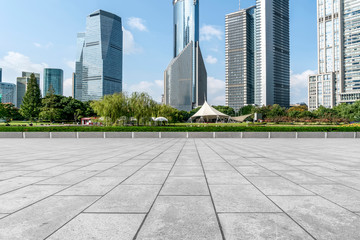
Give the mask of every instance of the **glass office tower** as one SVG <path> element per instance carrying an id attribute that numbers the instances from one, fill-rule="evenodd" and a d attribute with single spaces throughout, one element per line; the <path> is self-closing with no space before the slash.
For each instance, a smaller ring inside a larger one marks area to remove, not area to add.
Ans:
<path id="1" fill-rule="evenodd" d="M 164 98 L 165 104 L 172 106 L 180 110 L 189 111 L 198 106 L 201 106 L 205 101 L 207 97 L 207 74 L 199 44 L 199 0 L 173 0 L 174 28 L 174 58 L 170 63 L 164 74 Z"/>
<path id="2" fill-rule="evenodd" d="M 27 89 L 27 84 L 30 79 L 30 77 L 32 73 L 30 72 L 22 72 L 22 77 L 18 77 L 17 80 L 16 88 L 17 96 L 16 107 L 20 108 Z M 34 72 L 37 83 L 39 86 L 40 88 L 40 74 Z"/>
<path id="3" fill-rule="evenodd" d="M 11 103 L 15 105 L 16 105 L 16 86 L 15 84 L 7 83 L 0 82 L 0 103 Z"/>
<path id="4" fill-rule="evenodd" d="M 123 58 L 123 35 L 121 18 L 111 13 L 101 10 L 95 12 L 87 17 L 86 33 L 79 33 L 77 41 L 78 49 L 76 62 L 75 81 L 75 98 L 82 101 L 97 100 L 101 99 L 104 95 L 110 95 L 115 93 L 122 92 Z"/>
<path id="5" fill-rule="evenodd" d="M 256 5 L 255 22 L 256 26 L 255 39 L 256 44 L 255 51 L 255 103 L 260 106 L 278 104 L 284 107 L 290 107 L 290 37 L 289 4 L 289 0 L 256 0 Z"/>
<path id="6" fill-rule="evenodd" d="M 318 0 L 317 5 L 318 14 L 317 18 L 318 22 L 318 70 L 319 74 L 309 76 L 309 109 L 314 110 L 321 106 L 330 108 L 342 103 L 353 103 L 360 99 L 360 50 L 359 46 L 360 42 L 360 2 L 351 0 Z"/>
<path id="7" fill-rule="evenodd" d="M 0 84 L 2 81 L 2 68 L 0 68 Z"/>
<path id="8" fill-rule="evenodd" d="M 254 16 L 255 12 L 255 7 L 250 7 L 252 8 L 245 9 L 226 15 L 226 29 L 225 33 L 226 37 L 226 92 L 226 106 L 232 107 L 235 111 L 239 111 L 243 107 L 250 104 L 254 104 L 255 92 L 254 94 L 255 74 L 255 26 Z"/>
<path id="9" fill-rule="evenodd" d="M 49 93 L 49 90 L 52 89 L 55 95 L 63 95 L 63 70 L 59 69 L 55 69 L 45 68 L 44 71 L 43 88 L 44 96 Z"/>

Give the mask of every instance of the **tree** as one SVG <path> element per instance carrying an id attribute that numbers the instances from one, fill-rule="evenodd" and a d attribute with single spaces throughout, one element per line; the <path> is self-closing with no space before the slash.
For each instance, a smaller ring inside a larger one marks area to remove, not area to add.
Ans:
<path id="1" fill-rule="evenodd" d="M 44 120 L 50 121 L 51 122 L 61 120 L 63 120 L 63 109 L 60 103 L 62 96 L 59 96 L 54 94 L 54 89 L 50 88 L 46 96 L 42 100 L 42 107 L 40 111 L 39 117 Z"/>
<path id="2" fill-rule="evenodd" d="M 20 113 L 27 119 L 31 121 L 31 122 L 39 117 L 40 110 L 42 105 L 41 100 L 41 94 L 40 89 L 34 74 L 31 74 L 30 78 L 27 84 L 27 90 L 23 99 L 23 102 L 20 109 Z"/>
<path id="3" fill-rule="evenodd" d="M 255 108 L 256 107 L 252 105 L 248 105 L 243 107 L 239 110 L 239 114 L 240 116 L 245 115 L 251 114 Z"/>
<path id="4" fill-rule="evenodd" d="M 13 120 L 23 120 L 23 119 L 20 113 L 19 114 L 19 109 L 15 107 L 12 103 L 4 103 L 6 104 L 0 103 L 0 119 L 4 119 L 7 123 L 11 122 Z"/>
<path id="5" fill-rule="evenodd" d="M 235 110 L 232 108 L 228 106 L 214 106 L 212 107 L 219 111 L 227 115 L 231 116 L 235 116 Z"/>

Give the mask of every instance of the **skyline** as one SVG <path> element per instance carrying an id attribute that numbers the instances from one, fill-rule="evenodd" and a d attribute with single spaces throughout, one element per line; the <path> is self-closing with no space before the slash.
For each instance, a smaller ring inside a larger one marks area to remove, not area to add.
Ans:
<path id="1" fill-rule="evenodd" d="M 148 2 L 141 0 L 128 2 L 122 1 L 118 2 L 112 1 L 101 2 L 96 0 L 91 0 L 82 5 L 80 1 L 75 5 L 67 1 L 54 0 L 51 4 L 43 0 L 39 0 L 31 5 L 23 0 L 19 0 L 9 3 L 4 1 L 4 6 L 0 11 L 0 25 L 6 37 L 0 47 L 0 65 L 3 69 L 3 82 L 15 83 L 17 76 L 23 71 L 32 71 L 42 73 L 44 67 L 59 68 L 64 69 L 64 95 L 71 95 L 71 80 L 76 52 L 76 32 L 82 32 L 85 28 L 84 17 L 98 9 L 109 11 L 123 18 L 125 31 L 124 58 L 124 91 L 144 91 L 150 89 L 149 93 L 155 100 L 160 101 L 163 90 L 163 72 L 172 56 L 173 43 L 172 24 L 172 1 L 154 6 Z M 224 4 L 213 0 L 200 3 L 200 35 L 201 45 L 208 72 L 209 102 L 214 105 L 225 105 L 225 15 L 238 9 L 238 1 L 228 1 Z M 306 0 L 300 4 L 292 0 L 290 4 L 291 26 L 291 58 L 292 80 L 291 103 L 295 103 L 307 100 L 307 75 L 317 71 L 317 60 L 316 3 Z M 29 19 L 21 16 L 27 16 L 24 11 L 29 12 L 36 9 L 43 14 L 33 16 Z M 16 10 L 19 17 L 9 24 L 7 20 Z M 242 9 L 254 5 L 254 1 L 242 1 Z M 24 3 L 24 9 L 16 9 L 19 3 Z M 56 11 L 42 11 L 43 9 L 55 9 Z M 143 4 L 142 9 L 138 8 L 139 3 Z M 307 14 L 307 19 L 302 17 Z"/>

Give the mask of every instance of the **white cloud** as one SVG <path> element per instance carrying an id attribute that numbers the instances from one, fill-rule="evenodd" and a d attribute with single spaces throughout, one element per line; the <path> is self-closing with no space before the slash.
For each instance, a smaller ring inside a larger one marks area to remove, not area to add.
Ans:
<path id="1" fill-rule="evenodd" d="M 309 75 L 317 74 L 316 73 L 316 71 L 312 70 L 306 70 L 305 72 L 295 74 L 292 70 L 291 73 L 291 103 L 298 103 L 303 102 L 307 103 L 308 101 L 308 79 Z"/>
<path id="2" fill-rule="evenodd" d="M 71 68 L 74 73 L 75 71 L 75 61 L 66 61 L 66 65 L 70 68 Z"/>
<path id="3" fill-rule="evenodd" d="M 65 79 L 63 87 L 64 87 L 64 96 L 72 96 L 72 87 L 73 83 L 72 82 L 72 78 L 67 78 L 69 79 Z"/>
<path id="4" fill-rule="evenodd" d="M 225 92 L 225 82 L 222 80 L 217 79 L 213 77 L 208 77 L 208 81 L 207 86 L 208 84 L 208 93 L 213 94 L 215 94 L 221 92 L 224 94 Z"/>
<path id="5" fill-rule="evenodd" d="M 127 24 L 128 22 L 128 24 L 131 28 L 136 29 L 140 31 L 148 31 L 147 27 L 145 25 L 145 21 L 143 19 L 134 17 L 130 17 L 132 18 L 129 18 Z"/>
<path id="6" fill-rule="evenodd" d="M 139 47 L 138 47 L 135 41 L 133 34 L 130 31 L 126 30 L 123 26 L 123 35 L 124 41 L 123 45 L 124 49 L 124 53 L 127 55 L 136 54 L 141 52 L 143 50 Z"/>
<path id="7" fill-rule="evenodd" d="M 16 79 L 17 77 L 21 77 L 21 74 L 23 71 L 43 74 L 43 70 L 44 68 L 48 68 L 48 64 L 44 63 L 34 63 L 29 57 L 17 52 L 8 52 L 7 55 L 0 59 L 0 65 L 3 69 L 3 82 L 16 83 Z M 41 77 L 40 84 L 40 89 L 42 86 L 42 79 Z"/>
<path id="8" fill-rule="evenodd" d="M 215 64 L 219 61 L 218 60 L 217 58 L 210 55 L 208 56 L 207 57 L 205 61 L 209 64 Z"/>
<path id="9" fill-rule="evenodd" d="M 225 95 L 220 95 L 222 96 L 218 96 L 213 99 L 212 98 L 211 104 L 215 106 L 221 105 L 224 106 L 225 104 Z"/>
<path id="10" fill-rule="evenodd" d="M 163 81 L 161 80 L 156 80 L 152 82 L 148 81 L 142 81 L 139 83 L 128 86 L 129 85 L 124 85 L 124 91 L 129 92 L 130 94 L 133 92 L 145 92 L 152 96 L 155 101 L 160 102 L 161 102 L 161 98 L 163 94 L 164 89 L 163 88 Z"/>
<path id="11" fill-rule="evenodd" d="M 222 40 L 223 33 L 220 29 L 219 27 L 211 25 L 204 25 L 200 30 L 200 40 L 205 41 L 209 41 L 213 39 L 213 38 L 217 38 L 218 40 Z"/>
<path id="12" fill-rule="evenodd" d="M 48 49 L 49 48 L 53 46 L 53 43 L 50 42 L 46 44 L 41 44 L 36 42 L 34 43 L 33 43 L 35 47 L 40 48 Z"/>

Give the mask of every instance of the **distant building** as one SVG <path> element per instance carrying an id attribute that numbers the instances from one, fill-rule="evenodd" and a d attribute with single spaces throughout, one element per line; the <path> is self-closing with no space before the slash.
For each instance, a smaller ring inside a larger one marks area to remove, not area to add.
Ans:
<path id="1" fill-rule="evenodd" d="M 174 57 L 165 71 L 164 76 L 164 103 L 180 110 L 189 111 L 199 106 L 203 105 L 207 97 L 207 74 L 200 48 L 199 41 L 199 0 L 173 0 L 174 20 L 174 46 L 173 51 Z"/>
<path id="2" fill-rule="evenodd" d="M 0 84 L 2 81 L 2 68 L 0 68 Z"/>
<path id="3" fill-rule="evenodd" d="M 27 84 L 30 79 L 30 77 L 32 73 L 28 72 L 22 72 L 22 77 L 18 77 L 17 80 L 16 88 L 17 96 L 16 107 L 20 108 L 27 89 Z M 36 73 L 34 73 L 35 75 L 35 77 L 40 88 L 40 74 Z"/>
<path id="4" fill-rule="evenodd" d="M 72 97 L 75 98 L 75 81 L 76 75 L 74 72 L 72 75 Z"/>
<path id="5" fill-rule="evenodd" d="M 0 102 L 3 103 L 11 103 L 15 105 L 16 105 L 16 85 L 11 83 L 6 83 L 0 82 Z"/>
<path id="6" fill-rule="evenodd" d="M 226 105 L 238 110 L 242 107 L 251 104 L 255 104 L 261 106 L 278 104 L 284 107 L 290 107 L 290 33 L 289 10 L 289 0 L 256 0 L 256 6 L 234 12 L 226 16 Z"/>
<path id="7" fill-rule="evenodd" d="M 43 84 L 43 92 L 45 97 L 48 93 L 51 88 L 53 90 L 55 95 L 63 95 L 63 70 L 59 69 L 55 69 L 48 68 L 44 69 Z"/>
<path id="8" fill-rule="evenodd" d="M 255 13 L 255 7 L 250 7 L 252 8 L 245 9 L 226 15 L 226 29 L 225 33 L 226 39 L 226 94 L 226 105 L 232 108 L 237 112 L 243 107 L 250 104 L 254 104 L 255 100 L 255 93 L 254 89 L 255 81 L 255 21 L 254 17 Z"/>
<path id="9" fill-rule="evenodd" d="M 122 92 L 123 68 L 123 34 L 121 18 L 111 13 L 102 10 L 98 10 L 87 17 L 87 21 L 86 32 L 78 34 L 77 42 L 78 48 L 76 60 L 75 83 L 75 98 L 82 101 L 94 100 L 98 100 L 106 95 L 110 95 L 115 93 Z"/>
<path id="10" fill-rule="evenodd" d="M 349 0 L 343 0 L 329 1 L 317 1 L 318 17 L 317 15 L 318 29 L 318 74 L 309 76 L 309 109 L 314 110 L 321 106 L 330 108 L 342 103 L 347 103 L 351 104 L 360 99 L 360 50 L 359 46 L 360 12 L 360 8 L 359 1 Z"/>

